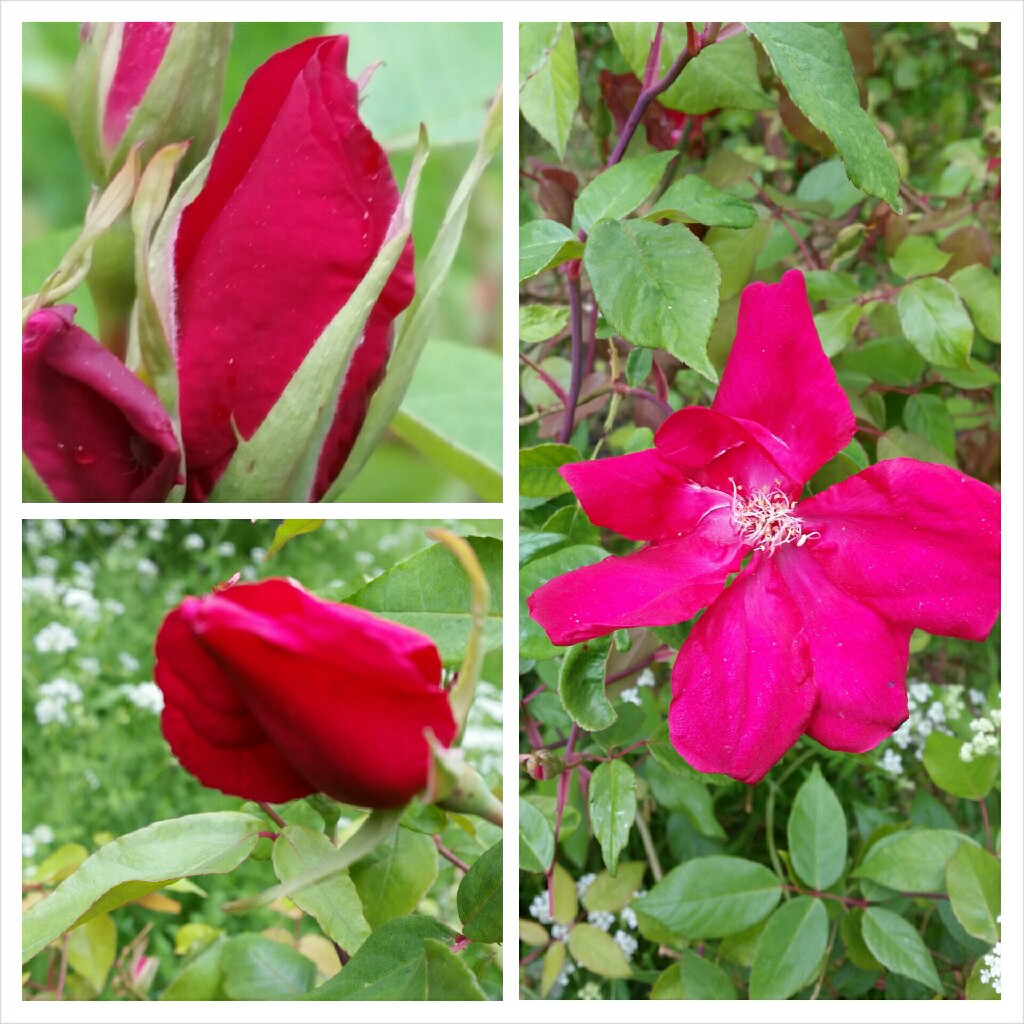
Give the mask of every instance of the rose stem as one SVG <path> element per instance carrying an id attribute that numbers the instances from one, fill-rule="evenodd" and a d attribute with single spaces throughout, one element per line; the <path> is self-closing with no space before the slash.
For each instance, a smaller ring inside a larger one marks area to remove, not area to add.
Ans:
<path id="1" fill-rule="evenodd" d="M 271 820 L 281 828 L 283 829 L 288 826 L 286 822 L 266 801 L 257 801 L 258 805 Z"/>
<path id="2" fill-rule="evenodd" d="M 436 848 L 440 854 L 457 868 L 463 872 L 468 872 L 469 866 L 451 851 L 444 846 L 438 834 L 434 834 L 433 838 Z"/>

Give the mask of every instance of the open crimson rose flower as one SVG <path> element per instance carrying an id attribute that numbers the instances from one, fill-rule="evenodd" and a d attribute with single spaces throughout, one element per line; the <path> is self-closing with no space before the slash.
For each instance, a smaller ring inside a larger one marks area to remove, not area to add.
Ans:
<path id="1" fill-rule="evenodd" d="M 456 726 L 441 680 L 441 661 L 434 643 L 423 634 L 360 609 L 319 599 L 289 579 L 271 579 L 256 583 L 236 585 L 210 596 L 187 598 L 165 618 L 157 637 L 155 678 L 165 697 L 161 729 L 177 759 L 203 784 L 246 799 L 277 803 L 320 792 L 346 803 L 375 808 L 399 807 L 426 786 L 431 754 L 423 732 L 429 728 L 445 747 L 455 738 Z"/>
<path id="2" fill-rule="evenodd" d="M 60 305 L 38 310 L 29 317 L 23 328 L 22 369 L 23 452 L 54 498 L 59 501 L 163 501 L 179 480 L 180 453 L 172 422 L 153 392 L 86 331 L 74 325 L 75 306 Z"/>
<path id="3" fill-rule="evenodd" d="M 982 641 L 999 613 L 999 493 L 952 468 L 901 458 L 878 463 L 814 496 L 798 501 L 806 481 L 853 438 L 854 415 L 816 333 L 801 273 L 789 270 L 778 285 L 752 284 L 742 293 L 736 338 L 712 407 L 686 407 L 665 420 L 650 451 L 565 466 L 560 470 L 594 523 L 647 543 L 641 550 L 554 578 L 529 597 L 529 611 L 557 645 L 577 643 L 624 627 L 667 625 L 685 621 L 709 605 L 683 645 L 673 671 L 669 735 L 680 754 L 695 768 L 752 783 L 759 780 L 804 732 L 834 751 L 864 752 L 888 737 L 908 716 L 905 680 L 912 629 Z"/>
<path id="4" fill-rule="evenodd" d="M 347 37 L 312 38 L 273 56 L 252 74 L 216 148 L 205 184 L 196 199 L 183 210 L 175 244 L 176 296 L 176 349 L 188 499 L 205 500 L 236 448 L 236 429 L 247 439 L 253 435 L 314 343 L 372 266 L 400 197 L 384 152 L 358 117 L 358 85 L 346 76 Z M 319 461 L 311 499 L 319 499 L 339 473 L 353 445 L 386 364 L 394 319 L 410 302 L 414 291 L 412 247 L 409 243 L 369 317 L 362 340 L 353 355 Z"/>

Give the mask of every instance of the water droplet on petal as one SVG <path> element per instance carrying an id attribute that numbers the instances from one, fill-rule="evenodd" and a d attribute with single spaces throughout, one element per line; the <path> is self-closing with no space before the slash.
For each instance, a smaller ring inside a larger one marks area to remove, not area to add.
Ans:
<path id="1" fill-rule="evenodd" d="M 97 460 L 98 456 L 96 452 L 87 448 L 83 445 L 77 445 L 73 452 L 73 458 L 75 462 L 81 465 L 89 465 L 93 463 Z"/>

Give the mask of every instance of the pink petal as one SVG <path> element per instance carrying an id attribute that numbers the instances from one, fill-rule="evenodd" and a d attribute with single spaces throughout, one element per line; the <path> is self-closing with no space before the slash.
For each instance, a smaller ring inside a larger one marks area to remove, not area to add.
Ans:
<path id="1" fill-rule="evenodd" d="M 683 622 L 717 598 L 727 575 L 739 567 L 742 546 L 735 540 L 725 545 L 712 538 L 726 529 L 728 510 L 711 512 L 702 523 L 701 530 L 680 539 L 655 544 L 626 556 L 613 556 L 548 581 L 526 600 L 531 615 L 545 630 L 553 644 L 567 646 L 626 627 L 668 625 Z"/>
<path id="2" fill-rule="evenodd" d="M 773 558 L 801 615 L 820 700 L 805 731 L 829 749 L 860 753 L 874 748 L 899 728 L 909 715 L 905 684 L 911 628 L 889 622 L 836 587 L 807 552 L 788 545 L 778 550 Z"/>
<path id="3" fill-rule="evenodd" d="M 698 622 L 682 648 L 672 674 L 673 697 L 669 713 L 670 739 L 683 758 L 698 771 L 725 774 L 749 784 L 759 781 L 803 733 L 813 713 L 818 696 L 800 614 L 772 559 L 759 554 Z"/>
<path id="4" fill-rule="evenodd" d="M 732 481 L 748 490 L 766 485 L 778 486 L 796 498 L 805 480 L 792 469 L 794 459 L 784 443 L 755 422 L 740 420 L 705 407 L 691 406 L 678 411 L 666 420 L 655 436 L 656 448 L 665 459 L 677 466 L 692 480 L 732 495 Z"/>
<path id="5" fill-rule="evenodd" d="M 117 147 L 131 119 L 144 96 L 159 67 L 171 38 L 174 23 L 144 22 L 140 23 L 124 23 L 121 46 L 103 112 L 103 134 L 105 147 L 112 153 Z"/>
<path id="6" fill-rule="evenodd" d="M 663 458 L 656 448 L 633 454 L 561 466 L 560 472 L 570 485 L 591 521 L 634 540 L 660 540 L 691 532 L 711 510 L 731 507 L 731 492 L 727 495 L 691 482 L 679 468 Z"/>
<path id="7" fill-rule="evenodd" d="M 939 634 L 978 640 L 986 638 L 1000 610 L 1000 495 L 993 488 L 948 467 L 903 458 L 883 461 L 799 504 L 797 511 L 807 530 L 822 534 L 805 546 L 827 576 L 845 592 L 893 622 Z"/>
<path id="8" fill-rule="evenodd" d="M 803 276 L 798 270 L 789 270 L 775 286 L 756 282 L 746 287 L 741 294 L 737 332 L 712 408 L 719 412 L 759 423 L 785 443 L 792 453 L 791 468 L 803 484 L 816 470 L 849 443 L 855 431 L 855 419 L 848 400 L 821 345 L 814 323 Z"/>

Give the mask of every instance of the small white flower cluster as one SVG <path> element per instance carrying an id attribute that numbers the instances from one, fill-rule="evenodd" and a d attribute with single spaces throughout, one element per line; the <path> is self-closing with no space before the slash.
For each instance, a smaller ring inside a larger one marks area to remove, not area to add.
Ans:
<path id="1" fill-rule="evenodd" d="M 595 980 L 590 980 L 583 984 L 578 991 L 578 998 L 584 1000 L 598 1000 L 602 998 L 600 984 Z"/>
<path id="2" fill-rule="evenodd" d="M 548 925 L 552 923 L 553 919 L 550 913 L 549 894 L 545 891 L 536 895 L 531 902 L 529 909 L 529 915 L 543 925 Z"/>
<path id="3" fill-rule="evenodd" d="M 122 684 L 118 688 L 134 706 L 158 714 L 162 711 L 164 704 L 163 692 L 154 681 L 147 681 L 136 684 Z"/>
<path id="4" fill-rule="evenodd" d="M 129 674 L 134 674 L 139 670 L 140 664 L 137 658 L 129 652 L 121 651 L 118 655 L 118 659 L 121 666 L 124 671 Z"/>
<path id="5" fill-rule="evenodd" d="M 139 558 L 136 568 L 138 573 L 142 576 L 152 578 L 157 577 L 160 573 L 160 569 L 156 562 L 146 557 Z"/>
<path id="6" fill-rule="evenodd" d="M 639 675 L 637 679 L 637 687 L 654 687 L 656 682 L 654 674 L 651 668 L 647 666 Z"/>
<path id="7" fill-rule="evenodd" d="M 584 873 L 576 882 L 577 897 L 582 900 L 586 892 L 597 877 L 595 873 Z"/>
<path id="8" fill-rule="evenodd" d="M 154 519 L 149 522 L 146 531 L 147 538 L 153 542 L 158 543 L 162 541 L 167 528 L 169 524 L 167 519 Z"/>
<path id="9" fill-rule="evenodd" d="M 619 699 L 627 703 L 631 703 L 637 705 L 641 705 L 641 699 L 638 687 L 632 687 L 622 691 L 619 695 Z"/>
<path id="10" fill-rule="evenodd" d="M 628 960 L 632 958 L 638 947 L 639 943 L 635 937 L 622 929 L 618 929 L 614 935 L 613 940 L 622 950 Z"/>
<path id="11" fill-rule="evenodd" d="M 58 678 L 39 686 L 39 698 L 34 709 L 35 716 L 40 725 L 46 725 L 55 722 L 62 724 L 68 724 L 67 704 L 81 703 L 83 693 L 78 685 L 68 679 Z"/>
<path id="12" fill-rule="evenodd" d="M 997 994 L 1001 994 L 1001 942 L 997 942 L 991 951 L 983 956 L 979 977 L 981 982 L 990 986 Z"/>
<path id="13" fill-rule="evenodd" d="M 959 685 L 938 687 L 920 680 L 910 680 L 908 686 L 908 701 L 909 717 L 893 735 L 892 740 L 899 749 L 912 755 L 919 761 L 923 759 L 924 746 L 928 736 L 933 732 L 953 734 L 948 722 L 958 720 L 966 708 L 963 699 L 964 687 Z M 904 774 L 903 758 L 891 747 L 886 747 L 878 766 L 890 775 L 897 776 Z"/>
<path id="14" fill-rule="evenodd" d="M 969 728 L 973 734 L 972 739 L 962 745 L 959 754 L 961 761 L 970 762 L 976 757 L 996 752 L 999 745 L 998 728 L 1001 724 L 1001 709 L 991 709 L 986 716 L 978 717 L 970 723 Z"/>
<path id="15" fill-rule="evenodd" d="M 36 854 L 39 846 L 51 844 L 55 838 L 52 828 L 46 824 L 39 824 L 29 833 L 22 834 L 22 858 L 31 860 Z"/>
<path id="16" fill-rule="evenodd" d="M 64 593 L 63 602 L 64 606 L 85 622 L 93 623 L 98 622 L 101 616 L 101 604 L 91 591 L 73 586 Z"/>
<path id="17" fill-rule="evenodd" d="M 34 638 L 33 642 L 37 651 L 41 653 L 50 653 L 63 654 L 78 647 L 78 638 L 72 629 L 61 623 L 54 621 L 43 628 Z"/>
<path id="18" fill-rule="evenodd" d="M 205 546 L 205 540 L 199 533 L 190 533 L 183 538 L 182 544 L 186 551 L 202 551 Z"/>
<path id="19" fill-rule="evenodd" d="M 603 931 L 608 932 L 615 922 L 616 917 L 614 913 L 610 911 L 592 910 L 587 913 L 587 922 L 593 925 Z"/>

